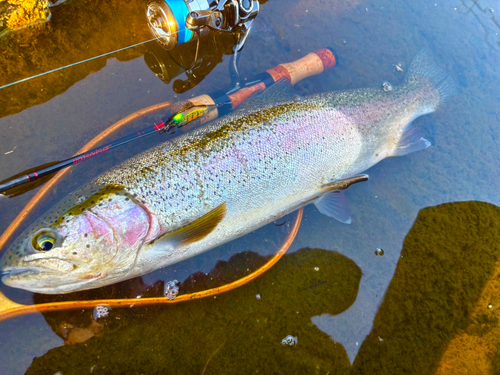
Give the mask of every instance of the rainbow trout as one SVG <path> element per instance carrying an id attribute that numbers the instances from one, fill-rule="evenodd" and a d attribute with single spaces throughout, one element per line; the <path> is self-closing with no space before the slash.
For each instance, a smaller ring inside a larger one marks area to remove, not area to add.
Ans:
<path id="1" fill-rule="evenodd" d="M 348 224 L 351 220 L 342 190 L 354 183 L 368 178 L 359 174 L 385 158 L 423 149 L 431 145 L 411 123 L 415 118 L 434 111 L 453 90 L 452 81 L 431 60 L 424 51 L 415 57 L 402 84 L 387 91 L 379 87 L 328 93 L 271 103 L 249 110 L 242 110 L 142 153 L 99 176 L 84 189 L 69 196 L 24 232 L 12 245 L 1 260 L 2 281 L 9 286 L 47 294 L 66 293 L 99 287 L 135 277 L 189 258 L 244 235 L 310 203 L 314 203 L 321 212 Z"/>

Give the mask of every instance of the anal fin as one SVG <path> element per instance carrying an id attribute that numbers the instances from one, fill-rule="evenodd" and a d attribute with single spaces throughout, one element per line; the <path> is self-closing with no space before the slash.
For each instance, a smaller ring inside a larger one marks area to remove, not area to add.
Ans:
<path id="1" fill-rule="evenodd" d="M 222 221 L 226 214 L 226 204 L 225 202 L 211 211 L 199 218 L 179 229 L 165 234 L 154 242 L 159 241 L 167 240 L 183 245 L 190 244 L 201 240 L 211 233 L 218 225 Z"/>
<path id="2" fill-rule="evenodd" d="M 319 211 L 323 214 L 333 218 L 343 223 L 350 224 L 352 223 L 351 217 L 350 208 L 349 210 L 347 199 L 342 191 L 336 190 L 325 194 L 315 202 L 315 204 Z"/>
<path id="3" fill-rule="evenodd" d="M 391 156 L 400 156 L 404 155 L 424 149 L 430 146 L 431 144 L 428 140 L 424 138 L 420 130 L 415 127 L 410 123 L 405 128 L 398 144 L 392 152 Z"/>
<path id="4" fill-rule="evenodd" d="M 315 205 L 321 213 L 333 218 L 343 223 L 351 224 L 351 214 L 348 206 L 348 202 L 343 192 L 347 188 L 356 183 L 367 181 L 369 177 L 365 174 L 343 179 L 323 185 L 323 189 L 326 193 L 315 201 Z"/>

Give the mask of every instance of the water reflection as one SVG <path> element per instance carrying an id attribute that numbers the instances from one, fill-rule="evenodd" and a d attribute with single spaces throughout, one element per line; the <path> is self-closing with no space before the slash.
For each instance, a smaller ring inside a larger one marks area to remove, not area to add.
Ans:
<path id="1" fill-rule="evenodd" d="M 0 70 L 4 73 L 0 76 L 0 85 L 6 84 L 105 53 L 146 40 L 151 39 L 144 15 L 144 0 L 133 0 L 123 3 L 84 1 L 75 1 L 53 8 L 51 21 L 38 28 L 27 28 L 10 33 L 1 38 Z M 106 59 L 98 59 L 71 68 L 70 72 L 64 74 L 56 72 L 36 79 L 3 89 L 0 98 L 0 117 L 12 115 L 32 106 L 43 103 L 64 92 L 75 83 L 106 66 Z M 139 57 L 144 53 L 145 47 L 138 47 L 111 56 L 121 61 L 126 61 Z"/>
<path id="2" fill-rule="evenodd" d="M 4 35 L 0 40 L 4 53 L 0 54 L 0 68 L 4 73 L 0 78 L 0 86 L 71 64 L 151 39 L 152 35 L 148 29 L 145 11 L 147 2 L 143 0 L 135 0 L 122 4 L 77 1 L 52 8 L 51 22 L 39 27 L 24 28 Z M 173 82 L 173 90 L 177 93 L 184 93 L 197 85 L 222 61 L 224 55 L 232 55 L 237 40 L 231 32 L 205 32 L 200 41 L 195 40 L 176 46 L 172 51 L 167 51 L 154 41 L 147 44 L 71 67 L 70 73 L 54 72 L 32 81 L 20 83 L 3 89 L 0 98 L 0 117 L 12 115 L 32 106 L 46 102 L 56 96 L 61 94 L 78 81 L 106 66 L 107 59 L 115 58 L 121 61 L 127 61 L 143 55 L 146 63 L 155 75 L 167 84 L 181 73 L 186 73 L 186 80 L 179 79 Z M 28 16 L 25 23 L 31 22 Z"/>
<path id="3" fill-rule="evenodd" d="M 212 32 L 203 36 L 199 42 L 196 41 L 179 45 L 172 50 L 168 51 L 164 49 L 157 43 L 150 43 L 144 55 L 145 62 L 154 74 L 164 82 L 168 84 L 176 77 L 185 72 L 186 79 L 178 79 L 173 82 L 173 90 L 177 93 L 183 93 L 191 89 L 203 80 L 217 65 L 223 61 L 223 56 L 233 54 L 234 38 L 230 33 Z"/>
<path id="4" fill-rule="evenodd" d="M 500 50 L 500 38 L 498 34 L 500 31 L 500 23 L 495 15 L 495 9 L 483 1 L 479 0 L 461 0 L 461 4 L 456 9 L 459 13 L 473 16 L 481 26 L 484 31 L 484 40 L 492 49 Z M 500 12 L 500 8 L 496 8 L 498 12 Z"/>
<path id="5" fill-rule="evenodd" d="M 396 272 L 376 316 L 373 329 L 364 342 L 352 366 L 344 348 L 316 328 L 310 321 L 313 316 L 327 313 L 331 315 L 346 313 L 356 299 L 362 272 L 354 262 L 335 252 L 316 249 L 303 249 L 285 256 L 274 268 L 257 280 L 238 289 L 209 299 L 188 302 L 173 306 L 113 309 L 108 315 L 96 320 L 91 310 L 57 312 L 44 314 L 47 323 L 66 345 L 52 349 L 35 359 L 26 374 L 87 373 L 92 369 L 112 373 L 125 366 L 130 372 L 155 373 L 166 371 L 173 373 L 282 373 L 284 368 L 293 373 L 327 372 L 341 374 L 444 374 L 475 373 L 496 374 L 500 370 L 497 352 L 499 341 L 500 298 L 498 294 L 500 269 L 500 207 L 482 202 L 470 201 L 444 204 L 421 210 L 405 240 Z M 234 255 L 228 262 L 219 262 L 211 272 L 193 274 L 180 285 L 185 290 L 193 291 L 238 278 L 248 266 L 256 267 L 267 259 L 251 251 Z M 148 286 L 141 278 L 136 278 L 123 287 L 113 286 L 80 294 L 110 293 L 116 296 L 152 296 L 162 293 L 163 281 Z M 59 300 L 60 296 L 34 295 L 37 303 Z M 283 337 L 297 337 L 297 346 L 282 345 Z"/>
<path id="6" fill-rule="evenodd" d="M 68 343 L 85 342 L 53 349 L 43 356 L 34 360 L 27 374 L 56 373 L 88 373 L 90 369 L 113 372 L 114 369 L 127 367 L 127 371 L 141 373 L 232 373 L 282 373 L 284 368 L 291 373 L 308 373 L 312 371 L 336 373 L 349 368 L 349 361 L 342 346 L 334 342 L 311 323 L 311 316 L 324 313 L 337 314 L 347 309 L 355 300 L 362 271 L 351 261 L 338 253 L 316 249 L 304 249 L 286 256 L 273 268 L 257 280 L 231 292 L 212 298 L 171 306 L 125 309 L 113 309 L 108 316 L 96 322 L 92 317 L 92 311 L 76 311 L 45 314 L 45 318 L 53 330 Z M 241 262 L 261 263 L 265 259 L 255 253 L 247 252 L 234 257 L 228 262 L 219 263 L 209 275 L 199 274 L 182 284 L 181 288 L 199 288 L 201 284 L 208 285 L 216 278 L 232 279 L 236 268 L 241 271 Z M 298 346 L 282 346 L 282 339 L 288 335 L 298 337 Z M 138 277 L 132 294 L 150 292 Z M 45 300 L 51 296 L 36 296 L 37 300 Z M 262 299 L 255 298 L 258 293 Z"/>
<path id="7" fill-rule="evenodd" d="M 412 272 L 423 277 L 423 273 L 406 265 L 407 278 L 401 279 L 401 270 L 407 256 L 413 257 L 415 267 L 427 267 L 417 248 L 400 256 L 403 240 L 421 208 L 450 201 L 479 200 L 500 204 L 498 189 L 500 172 L 498 140 L 500 136 L 497 111 L 499 94 L 498 53 L 486 43 L 484 30 L 473 13 L 461 14 L 460 2 L 371 2 L 367 1 L 331 2 L 325 9 L 325 2 L 302 0 L 293 3 L 274 0 L 262 7 L 262 14 L 276 30 L 277 47 L 268 48 L 261 36 L 251 35 L 244 50 L 249 77 L 284 61 L 293 61 L 308 52 L 331 44 L 340 55 L 340 65 L 331 72 L 301 83 L 302 94 L 376 85 L 386 80 L 396 84 L 403 76 L 393 68 L 401 61 L 405 70 L 410 57 L 425 45 L 430 46 L 437 58 L 458 81 L 463 92 L 434 115 L 417 120 L 417 124 L 431 139 L 434 146 L 427 151 L 405 158 L 391 159 L 370 170 L 371 181 L 349 196 L 353 213 L 353 224 L 348 227 L 329 221 L 309 207 L 294 248 L 313 247 L 336 249 L 355 261 L 364 272 L 356 301 L 348 310 L 332 318 L 347 317 L 329 331 L 335 341 L 345 343 L 341 338 L 351 339 L 355 373 L 383 372 L 383 366 L 390 366 L 385 373 L 405 367 L 408 373 L 417 373 L 440 366 L 452 373 L 460 373 L 452 363 L 463 365 L 461 358 L 472 366 L 477 358 L 493 351 L 476 350 L 477 357 L 457 356 L 451 344 L 467 343 L 477 349 L 495 334 L 496 323 L 486 315 L 458 320 L 459 313 L 439 301 L 433 291 L 425 288 L 420 298 L 416 287 L 397 284 L 411 281 L 422 287 L 430 287 L 417 277 L 410 277 Z M 114 61 L 55 99 L 41 106 L 36 106 L 17 115 L 1 119 L 3 132 L 0 141 L 4 152 L 19 147 L 2 161 L 3 176 L 69 154 L 104 127 L 136 110 L 164 100 L 174 100 L 169 89 L 147 69 L 143 58 L 125 63 Z M 1 323 L 2 365 L 7 373 L 21 373 L 35 356 L 40 357 L 51 347 L 62 345 L 62 340 L 50 331 L 41 317 L 29 316 Z M 444 346 L 428 360 L 423 349 L 432 327 L 432 319 L 435 314 L 443 324 L 440 308 L 449 314 L 451 329 L 445 331 L 441 341 L 433 335 L 430 339 L 434 349 L 439 342 Z M 463 296 L 456 290 L 465 286 L 460 278 L 452 278 L 458 271 L 432 261 L 434 271 L 433 280 L 447 280 L 447 291 L 456 298 Z M 493 290 L 494 282 L 485 284 L 493 275 L 489 260 L 480 276 L 478 263 L 485 261 L 466 254 L 477 272 L 473 279 L 485 286 L 484 291 Z M 198 95 L 226 84 L 225 76 L 215 69 L 193 92 Z M 24 100 L 33 103 L 49 88 L 77 78 L 68 73 L 37 87 Z M 2 226 L 6 226 L 22 208 L 22 198 L 2 203 Z M 397 357 L 392 343 L 385 354 L 388 333 L 398 334 L 396 328 L 410 331 L 398 343 L 411 345 Z M 158 347 L 153 349 L 159 358 L 177 349 L 168 345 L 169 336 L 156 339 L 155 332 L 147 331 Z M 483 307 L 480 287 L 462 293 L 471 300 L 465 303 L 469 318 L 476 311 L 472 300 Z M 398 264 L 398 271 L 375 322 L 375 330 L 363 344 Z M 491 373 L 499 373 L 499 357 L 496 353 L 485 362 Z M 466 243 L 468 229 L 464 223 L 458 222 L 457 230 L 448 229 Z M 33 51 L 43 55 L 41 39 L 37 50 L 13 44 L 15 50 L 26 55 Z M 423 319 L 424 333 L 418 333 L 401 318 L 406 316 L 413 324 Z M 69 14 L 76 29 L 87 27 L 76 12 Z M 86 43 L 75 29 L 75 38 L 84 43 L 75 43 L 73 54 L 83 53 L 77 47 Z M 483 10 L 497 6 L 495 2 L 482 0 L 477 2 Z M 151 349 L 147 336 L 137 346 L 139 351 Z M 500 11 L 495 8 L 495 12 L 478 13 L 487 22 Z M 464 214 L 454 217 L 474 222 L 480 216 Z M 461 260 L 462 276 L 468 278 L 469 263 Z M 107 2 L 87 2 L 96 9 L 113 5 Z M 131 336 L 142 337 L 141 329 L 133 330 L 131 322 L 128 327 Z M 121 368 L 119 358 L 127 358 L 117 351 L 113 369 Z M 47 156 L 42 159 L 37 148 L 40 138 Z M 47 44 L 57 56 L 58 47 L 47 37 Z M 489 214 L 497 211 L 490 206 L 483 204 L 480 209 Z M 224 347 L 216 353 L 223 341 L 210 353 L 215 360 Z M 72 347 L 88 345 L 97 339 L 105 343 L 103 336 Z M 377 246 L 385 251 L 384 257 L 374 255 Z M 124 38 L 136 30 L 123 27 Z M 24 63 L 13 57 L 10 68 Z M 67 121 L 67 113 L 78 114 L 72 122 Z M 16 105 L 26 108 L 33 104 L 18 101 Z M 126 157 L 120 154 L 106 168 Z M 117 55 L 122 60 L 132 57 L 131 53 Z M 431 233 L 434 223 L 426 221 L 429 227 L 425 234 Z M 117 35 L 114 41 L 123 47 L 121 36 Z M 356 340 L 362 350 L 356 359 Z M 67 3 L 77 8 L 82 0 Z M 61 127 L 67 127 L 67 132 L 58 137 Z M 210 255 L 214 259 L 220 256 L 216 249 Z M 497 306 L 485 298 L 486 306 Z M 0 104 L 0 111 L 11 108 Z M 487 348 L 496 348 L 497 344 L 487 344 Z M 72 147 L 61 149 L 68 141 Z M 457 328 L 462 334 L 449 333 Z M 95 63 L 93 72 L 102 67 Z M 101 48 L 94 41 L 91 48 Z M 147 88 L 137 80 L 147 81 Z M 461 301 L 451 300 L 454 307 Z M 85 182 L 86 176 L 74 183 Z M 485 232 L 494 230 L 484 225 Z M 175 329 L 171 321 L 164 323 Z M 274 360 L 272 352 L 266 360 Z M 246 357 L 242 351 L 236 358 Z M 482 242 L 478 235 L 472 240 Z M 279 340 L 292 333 L 287 331 Z M 56 350 L 76 350 L 71 347 Z M 82 78 L 90 72 L 79 73 Z M 491 39 L 493 46 L 499 40 Z"/>

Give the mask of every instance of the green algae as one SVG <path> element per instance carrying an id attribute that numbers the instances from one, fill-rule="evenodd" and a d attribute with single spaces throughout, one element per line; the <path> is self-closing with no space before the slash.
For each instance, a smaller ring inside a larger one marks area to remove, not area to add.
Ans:
<path id="1" fill-rule="evenodd" d="M 444 204 L 421 210 L 412 228 L 406 237 L 398 266 L 388 290 L 375 318 L 373 330 L 364 342 L 353 365 L 352 374 L 431 374 L 436 371 L 442 356 L 451 340 L 470 325 L 476 302 L 494 270 L 495 264 L 500 257 L 500 208 L 484 202 L 461 202 Z M 495 320 L 487 323 L 497 325 Z"/>
<path id="2" fill-rule="evenodd" d="M 312 316 L 325 313 L 338 314 L 347 309 L 355 300 L 361 275 L 360 269 L 350 260 L 334 252 L 316 249 L 304 249 L 286 256 L 273 268 L 258 279 L 236 290 L 211 298 L 176 305 L 126 309 L 113 309 L 109 317 L 102 319 L 103 328 L 101 333 L 82 343 L 55 348 L 40 358 L 35 358 L 27 374 L 52 374 L 59 371 L 63 374 L 88 374 L 93 365 L 95 373 L 123 373 L 134 374 L 179 373 L 234 374 L 261 373 L 266 374 L 279 373 L 336 374 L 345 373 L 351 365 L 341 344 L 336 343 L 314 326 L 310 320 Z M 73 311 L 74 325 L 90 327 L 92 311 Z M 69 320 L 68 312 L 44 315 L 56 332 L 64 319 Z M 298 336 L 298 346 L 283 346 L 280 341 L 288 335 Z M 233 272 L 225 273 L 218 269 L 218 273 L 233 279 Z M 252 255 L 253 262 L 259 262 L 259 256 Z M 231 261 L 221 267 L 229 267 Z"/>

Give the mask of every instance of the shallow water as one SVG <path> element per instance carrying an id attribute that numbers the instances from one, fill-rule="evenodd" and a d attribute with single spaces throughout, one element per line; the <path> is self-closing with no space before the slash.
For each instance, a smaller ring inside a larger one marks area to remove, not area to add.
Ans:
<path id="1" fill-rule="evenodd" d="M 347 190 L 354 221 L 348 226 L 321 215 L 313 205 L 307 206 L 302 225 L 289 253 L 268 273 L 244 287 L 213 299 L 163 307 L 114 309 L 102 320 L 92 321 L 92 311 L 74 311 L 22 317 L 0 322 L 0 361 L 4 374 L 139 373 L 278 373 L 359 374 L 500 373 L 499 330 L 500 219 L 499 161 L 500 37 L 500 9 L 497 2 L 464 0 L 433 2 L 353 1 L 347 2 L 271 0 L 263 4 L 255 26 L 240 56 L 239 69 L 247 79 L 280 63 L 292 61 L 320 48 L 332 47 L 340 57 L 338 67 L 295 85 L 299 95 L 401 82 L 405 74 L 394 67 L 398 63 L 405 72 L 415 53 L 427 46 L 440 66 L 455 79 L 459 91 L 436 112 L 414 121 L 434 146 L 410 155 L 385 160 L 369 170 L 370 180 Z M 180 66 L 191 67 L 196 44 L 187 45 L 166 59 L 171 75 L 159 80 L 146 64 L 148 54 L 162 55 L 155 42 L 0 90 L 0 180 L 35 165 L 68 157 L 106 127 L 135 111 L 160 102 L 175 101 L 230 88 L 229 66 L 230 42 L 221 36 L 203 46 L 199 56 L 208 56 L 195 77 Z M 144 16 L 145 1 L 115 2 L 74 0 L 53 8 L 51 21 L 35 29 L 26 28 L 2 37 L 0 85 L 150 39 Z M 187 288 L 196 288 L 193 281 L 210 286 L 209 274 L 222 282 L 257 266 L 277 248 L 287 229 L 272 224 L 237 241 L 170 268 L 94 293 L 133 296 L 156 292 L 160 282 L 178 279 Z M 154 136 L 76 168 L 27 221 L 26 225 L 53 203 L 103 170 L 165 138 Z M 0 200 L 0 231 L 4 231 L 32 196 L 32 192 L 17 198 Z M 18 303 L 37 303 L 54 299 L 0 286 L 0 290 Z M 126 135 L 159 119 L 158 113 L 135 122 L 115 136 Z M 289 335 L 297 337 L 297 346 L 282 346 L 281 341 Z"/>

